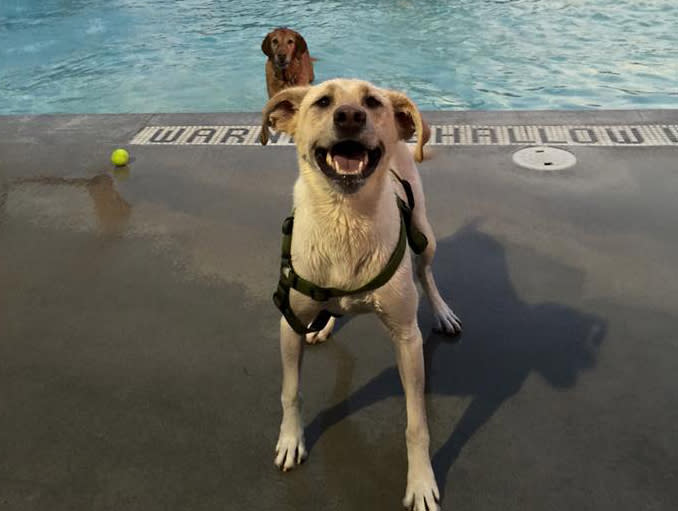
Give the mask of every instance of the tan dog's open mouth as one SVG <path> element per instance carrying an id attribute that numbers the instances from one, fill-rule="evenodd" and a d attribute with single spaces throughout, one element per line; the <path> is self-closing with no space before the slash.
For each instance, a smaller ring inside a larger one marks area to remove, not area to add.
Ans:
<path id="1" fill-rule="evenodd" d="M 315 156 L 316 162 L 321 171 L 340 187 L 343 192 L 352 193 L 358 190 L 377 167 L 381 159 L 384 150 L 379 146 L 371 149 L 358 141 L 346 140 L 337 143 L 328 149 L 320 147 L 315 147 Z"/>

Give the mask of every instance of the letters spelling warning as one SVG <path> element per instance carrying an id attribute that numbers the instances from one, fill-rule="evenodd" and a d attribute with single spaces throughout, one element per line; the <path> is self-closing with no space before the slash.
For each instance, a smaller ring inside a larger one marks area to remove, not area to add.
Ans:
<path id="1" fill-rule="evenodd" d="M 678 146 L 678 125 L 506 125 L 432 125 L 429 144 L 446 146 L 465 145 L 552 145 L 577 146 Z M 211 145 L 248 146 L 259 145 L 260 126 L 234 125 L 230 126 L 149 126 L 144 128 L 132 139 L 131 144 L 142 145 Z M 287 134 L 272 132 L 268 145 L 277 146 L 291 146 L 294 142 Z"/>

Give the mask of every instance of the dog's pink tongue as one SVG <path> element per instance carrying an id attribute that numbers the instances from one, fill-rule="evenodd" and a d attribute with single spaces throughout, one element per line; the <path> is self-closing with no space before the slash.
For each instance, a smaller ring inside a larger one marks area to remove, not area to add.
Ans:
<path id="1" fill-rule="evenodd" d="M 361 160 L 362 162 L 362 157 L 357 157 L 353 158 L 340 155 L 333 156 L 335 170 L 342 173 L 349 174 L 353 174 L 361 172 L 360 165 Z"/>

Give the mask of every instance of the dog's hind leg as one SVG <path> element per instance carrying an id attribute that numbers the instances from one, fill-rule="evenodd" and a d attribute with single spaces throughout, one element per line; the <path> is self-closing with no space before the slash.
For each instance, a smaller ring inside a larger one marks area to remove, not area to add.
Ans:
<path id="1" fill-rule="evenodd" d="M 460 320 L 441 296 L 435 281 L 432 269 L 432 263 L 434 258 L 436 247 L 436 243 L 435 236 L 423 209 L 424 204 L 420 203 L 415 205 L 415 211 L 413 214 L 413 221 L 415 225 L 426 237 L 428 241 L 428 245 L 424 251 L 416 257 L 416 272 L 419 280 L 432 307 L 435 319 L 434 329 L 447 335 L 456 335 L 460 333 L 462 329 L 462 325 Z M 421 210 L 417 211 L 418 208 L 422 208 Z"/>
<path id="2" fill-rule="evenodd" d="M 434 329 L 447 335 L 456 335 L 461 332 L 461 322 L 439 293 L 432 270 L 432 263 L 435 255 L 436 245 L 435 235 L 427 219 L 425 198 L 420 176 L 413 159 L 406 144 L 399 143 L 391 162 L 396 174 L 401 178 L 408 181 L 412 190 L 414 201 L 414 208 L 412 214 L 412 221 L 415 227 L 425 235 L 428 241 L 428 245 L 424 252 L 418 255 L 416 259 L 416 274 L 432 307 L 435 319 Z"/>
<path id="3" fill-rule="evenodd" d="M 280 341 L 282 365 L 282 386 L 281 399 L 283 414 L 278 442 L 276 448 L 275 464 L 284 471 L 290 470 L 303 461 L 307 455 L 304 438 L 302 414 L 301 413 L 302 403 L 299 387 L 300 374 L 304 344 L 303 336 L 294 331 L 283 316 L 280 323 Z"/>
<path id="4" fill-rule="evenodd" d="M 412 216 L 413 225 L 426 236 L 428 243 L 426 249 L 416 257 L 416 270 L 417 276 L 432 307 L 435 319 L 434 330 L 448 335 L 458 335 L 461 331 L 462 325 L 460 320 L 440 295 L 432 270 L 432 264 L 436 249 L 436 240 L 435 235 L 426 215 L 426 206 L 421 182 L 418 173 L 414 173 L 410 176 L 412 189 L 415 199 L 415 205 Z"/>

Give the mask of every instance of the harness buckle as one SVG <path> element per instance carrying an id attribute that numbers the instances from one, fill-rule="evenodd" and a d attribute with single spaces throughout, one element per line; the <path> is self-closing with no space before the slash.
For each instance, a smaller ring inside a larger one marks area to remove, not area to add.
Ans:
<path id="1" fill-rule="evenodd" d="M 286 264 L 281 264 L 280 273 L 280 281 L 285 285 L 291 288 L 295 288 L 297 281 L 298 277 L 289 264 L 285 265 Z"/>

